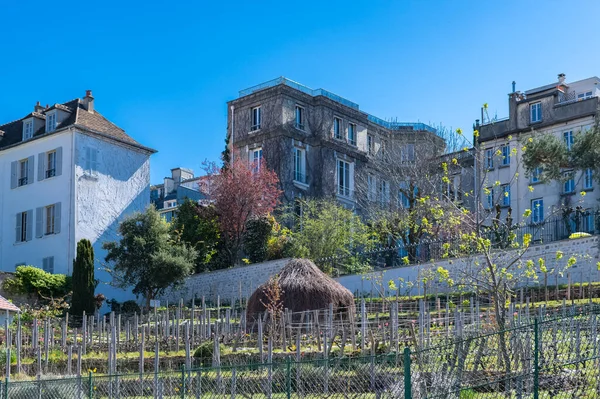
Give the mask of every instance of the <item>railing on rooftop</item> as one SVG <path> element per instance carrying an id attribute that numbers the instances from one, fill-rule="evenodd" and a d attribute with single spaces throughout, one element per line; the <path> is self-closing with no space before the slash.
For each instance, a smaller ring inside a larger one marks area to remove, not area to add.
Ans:
<path id="1" fill-rule="evenodd" d="M 314 89 L 284 77 L 280 77 L 275 79 L 262 83 L 240 91 L 239 93 L 239 97 L 247 96 L 261 90 L 282 84 L 303 92 L 312 96 L 323 96 L 359 111 L 359 105 L 342 97 L 323 89 Z"/>
<path id="2" fill-rule="evenodd" d="M 355 110 L 359 111 L 359 105 L 338 95 L 323 89 L 314 89 L 284 77 L 280 77 L 239 91 L 239 97 L 247 96 L 262 90 L 282 84 L 290 87 L 312 96 L 323 96 Z M 368 120 L 374 123 L 392 130 L 412 129 L 416 131 L 427 131 L 438 134 L 436 129 L 423 123 L 397 122 L 386 121 L 373 115 L 367 114 Z"/>

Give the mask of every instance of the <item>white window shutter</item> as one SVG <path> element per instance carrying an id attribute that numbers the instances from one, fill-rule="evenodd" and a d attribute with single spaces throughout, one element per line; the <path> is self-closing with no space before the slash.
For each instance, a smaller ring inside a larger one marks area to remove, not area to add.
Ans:
<path id="1" fill-rule="evenodd" d="M 32 184 L 34 180 L 34 176 L 35 156 L 30 156 L 28 159 L 28 167 L 27 184 Z"/>
<path id="2" fill-rule="evenodd" d="M 26 230 L 26 239 L 27 241 L 31 241 L 33 237 L 33 210 L 29 210 L 27 211 Z"/>
<path id="3" fill-rule="evenodd" d="M 13 161 L 11 164 L 11 189 L 13 189 L 17 187 L 18 182 L 18 178 L 17 171 L 18 163 L 17 161 Z"/>
<path id="4" fill-rule="evenodd" d="M 53 206 L 55 206 L 54 211 L 54 234 L 56 234 L 60 233 L 61 229 L 61 203 L 57 203 Z"/>
<path id="5" fill-rule="evenodd" d="M 55 159 L 55 176 L 60 176 L 62 173 L 62 156 L 63 154 L 62 147 L 58 147 L 56 150 Z"/>
<path id="6" fill-rule="evenodd" d="M 39 207 L 37 208 L 36 209 L 36 238 L 40 238 L 43 237 L 44 233 L 44 207 Z"/>
<path id="7" fill-rule="evenodd" d="M 39 153 L 38 156 L 38 176 L 37 181 L 41 181 L 45 179 L 45 171 L 46 157 L 46 153 Z"/>
<path id="8" fill-rule="evenodd" d="M 21 240 L 21 235 L 23 226 L 22 225 L 22 217 L 21 213 L 17 213 L 16 216 L 16 231 L 15 242 L 20 242 Z"/>

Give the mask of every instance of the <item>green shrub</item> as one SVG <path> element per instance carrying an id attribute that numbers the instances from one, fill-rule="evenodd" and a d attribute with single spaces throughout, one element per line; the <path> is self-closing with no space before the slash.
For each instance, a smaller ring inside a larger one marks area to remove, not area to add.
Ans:
<path id="1" fill-rule="evenodd" d="M 71 280 L 70 276 L 59 274 L 52 274 L 33 266 L 17 266 L 14 277 L 5 280 L 3 284 L 4 289 L 13 294 L 19 294 L 34 295 L 41 299 L 57 298 L 66 296 L 71 291 Z"/>
<path id="2" fill-rule="evenodd" d="M 121 313 L 127 314 L 140 313 L 141 311 L 140 306 L 133 300 L 126 300 L 121 306 Z"/>
<path id="3" fill-rule="evenodd" d="M 214 342 L 212 341 L 208 341 L 203 343 L 194 351 L 194 353 L 193 357 L 196 358 L 206 361 L 207 360 L 211 360 L 213 356 L 214 352 Z M 223 348 L 221 344 L 218 344 L 221 352 Z"/>

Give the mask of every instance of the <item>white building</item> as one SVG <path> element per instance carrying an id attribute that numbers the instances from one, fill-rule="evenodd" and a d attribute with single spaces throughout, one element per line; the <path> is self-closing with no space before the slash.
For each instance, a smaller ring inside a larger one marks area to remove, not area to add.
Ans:
<path id="1" fill-rule="evenodd" d="M 509 94 L 509 117 L 501 120 L 488 121 L 479 127 L 479 147 L 481 151 L 481 206 L 492 214 L 497 203 L 504 209 L 511 209 L 515 222 L 521 222 L 521 215 L 529 208 L 532 212 L 529 222 L 535 225 L 552 218 L 563 220 L 563 210 L 580 207 L 584 214 L 571 214 L 570 226 L 558 226 L 554 229 L 546 228 L 544 232 L 547 236 L 538 238 L 548 241 L 563 238 L 575 230 L 593 233 L 597 229 L 595 217 L 600 193 L 597 176 L 593 176 L 592 169 L 576 173 L 564 169 L 564 182 L 541 182 L 541 168 L 528 177 L 520 159 L 531 138 L 548 133 L 557 136 L 568 145 L 572 144 L 575 135 L 592 127 L 599 117 L 600 78 L 593 77 L 567 84 L 564 74 L 559 74 L 557 82 L 522 92 L 514 91 Z"/>
<path id="2" fill-rule="evenodd" d="M 0 269 L 13 272 L 18 265 L 32 265 L 53 273 L 71 274 L 78 240 L 86 238 L 92 241 L 96 258 L 96 277 L 102 282 L 110 282 L 110 275 L 102 270 L 106 253 L 102 248 L 103 242 L 116 240 L 118 224 L 124 217 L 145 209 L 149 203 L 149 157 L 155 151 L 140 144 L 95 110 L 93 95 L 88 90 L 85 97 L 49 107 L 35 106 L 34 111 L 23 118 L 0 126 Z M 121 300 L 131 295 L 101 283 L 96 291 L 110 298 Z"/>

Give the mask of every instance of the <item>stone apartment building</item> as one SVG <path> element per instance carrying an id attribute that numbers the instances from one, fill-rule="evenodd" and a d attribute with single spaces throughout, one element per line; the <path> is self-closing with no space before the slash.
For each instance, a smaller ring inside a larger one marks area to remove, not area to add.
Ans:
<path id="1" fill-rule="evenodd" d="M 102 267 L 106 252 L 101 248 L 104 242 L 118 239 L 117 227 L 123 218 L 137 211 L 144 211 L 149 203 L 150 157 L 155 151 L 142 145 L 97 111 L 93 94 L 89 90 L 84 97 L 44 107 L 38 103 L 31 112 L 17 120 L 0 125 L 0 267 L 2 271 L 14 271 L 18 265 L 33 265 L 52 273 L 71 274 L 78 240 L 85 238 L 93 243 L 97 267 L 96 276 L 102 283 L 110 282 L 111 276 Z M 108 297 L 120 300 L 131 297 L 130 293 L 102 284 L 97 289 Z"/>
<path id="2" fill-rule="evenodd" d="M 568 145 L 572 144 L 574 135 L 592 127 L 597 121 L 599 113 L 600 79 L 596 76 L 567 84 L 565 74 L 560 74 L 556 82 L 522 92 L 516 91 L 513 83 L 513 92 L 509 94 L 509 116 L 504 119 L 491 121 L 475 127 L 479 130 L 478 151 L 479 169 L 481 173 L 481 206 L 488 215 L 498 203 L 503 209 L 503 218 L 510 206 L 515 221 L 520 221 L 522 215 L 526 209 L 531 209 L 532 213 L 529 222 L 538 223 L 552 217 L 559 217 L 562 208 L 579 206 L 589 210 L 597 208 L 600 191 L 591 170 L 574 174 L 566 169 L 564 182 L 541 183 L 540 177 L 543 170 L 539 169 L 527 177 L 521 161 L 523 147 L 527 146 L 529 139 L 545 133 L 550 133 L 559 137 Z M 590 232 L 596 228 L 593 213 L 589 212 L 585 216 L 578 230 Z M 583 191 L 587 192 L 585 196 L 579 195 Z M 547 230 L 545 234 L 554 234 Z"/>
<path id="3" fill-rule="evenodd" d="M 204 176 L 199 177 L 195 176 L 193 171 L 185 168 L 178 167 L 171 169 L 171 176 L 165 177 L 162 184 L 154 185 L 150 187 L 150 200 L 164 219 L 169 222 L 175 217 L 178 207 L 187 199 L 200 202 L 207 201 L 209 197 L 204 193 L 208 190 L 201 190 L 206 183 L 208 178 Z"/>
<path id="4" fill-rule="evenodd" d="M 398 181 L 395 168 L 402 164 L 411 166 L 417 158 L 427 157 L 433 159 L 444 151 L 445 143 L 432 127 L 422 123 L 405 123 L 384 121 L 361 110 L 358 104 L 322 89 L 312 89 L 283 77 L 240 91 L 238 98 L 228 102 L 228 133 L 233 157 L 240 157 L 251 165 L 258 165 L 263 162 L 279 176 L 285 202 L 289 202 L 299 197 L 320 197 L 337 198 L 343 205 L 360 213 L 376 204 L 403 203 L 397 191 L 402 182 Z"/>

